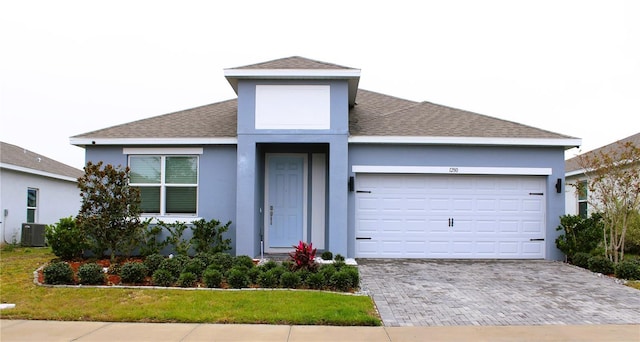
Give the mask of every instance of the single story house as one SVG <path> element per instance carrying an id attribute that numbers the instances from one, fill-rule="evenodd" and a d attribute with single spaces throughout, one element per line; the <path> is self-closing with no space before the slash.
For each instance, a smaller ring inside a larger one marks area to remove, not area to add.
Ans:
<path id="1" fill-rule="evenodd" d="M 5 142 L 0 142 L 0 198 L 2 237 L 1 243 L 22 242 L 22 227 L 23 223 L 38 224 L 54 224 L 61 218 L 77 215 L 81 205 L 80 193 L 77 184 L 77 179 L 85 173 L 83 171 L 28 150 Z M 36 240 L 44 243 L 43 236 L 39 236 Z M 41 228 L 38 233 L 44 233 Z"/>
<path id="2" fill-rule="evenodd" d="M 361 70 L 299 57 L 286 58 L 223 70 L 237 98 L 72 136 L 71 143 L 86 148 L 86 160 L 132 167 L 131 183 L 140 187 L 145 214 L 167 220 L 189 221 L 198 218 L 234 221 L 230 231 L 235 254 L 253 256 L 288 251 L 301 240 L 313 243 L 313 247 L 349 257 L 386 258 L 501 258 L 562 259 L 554 244 L 559 217 L 564 214 L 564 197 L 560 190 L 564 181 L 564 150 L 580 145 L 580 139 L 433 103 L 411 101 L 358 88 Z"/>
<path id="3" fill-rule="evenodd" d="M 585 218 L 591 214 L 588 202 L 588 191 L 584 186 L 579 192 L 577 186 L 580 182 L 586 185 L 587 177 L 585 173 L 585 169 L 580 164 L 580 155 L 566 160 L 565 165 L 565 177 L 567 185 L 565 192 L 565 209 L 567 215 L 579 215 Z M 606 154 L 616 150 L 622 144 L 630 142 L 640 148 L 640 133 L 638 133 L 585 153 L 582 155 L 594 155 L 602 152 Z"/>

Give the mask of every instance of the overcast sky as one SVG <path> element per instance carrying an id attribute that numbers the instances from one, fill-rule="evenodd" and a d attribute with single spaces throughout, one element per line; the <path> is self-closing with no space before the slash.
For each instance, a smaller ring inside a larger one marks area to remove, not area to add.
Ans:
<path id="1" fill-rule="evenodd" d="M 57 1 L 0 0 L 0 139 L 79 168 L 84 165 L 84 149 L 69 144 L 71 136 L 123 123 L 237 97 L 223 75 L 225 69 L 294 55 L 361 69 L 360 88 L 417 101 L 429 101 L 521 123 L 583 139 L 583 152 L 637 133 L 640 127 L 640 1 L 346 1 L 107 1 Z"/>

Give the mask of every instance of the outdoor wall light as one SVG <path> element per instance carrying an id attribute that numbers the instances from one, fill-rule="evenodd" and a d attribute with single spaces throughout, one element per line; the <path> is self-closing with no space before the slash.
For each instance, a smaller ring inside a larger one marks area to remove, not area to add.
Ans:
<path id="1" fill-rule="evenodd" d="M 561 193 L 562 191 L 562 179 L 560 178 L 558 178 L 555 186 L 556 190 L 557 193 Z"/>

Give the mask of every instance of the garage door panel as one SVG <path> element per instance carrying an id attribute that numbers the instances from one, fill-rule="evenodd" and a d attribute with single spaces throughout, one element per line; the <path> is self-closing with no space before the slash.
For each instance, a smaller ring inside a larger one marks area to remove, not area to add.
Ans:
<path id="1" fill-rule="evenodd" d="M 367 190 L 371 193 L 356 193 L 356 237 L 368 237 L 372 240 L 356 240 L 356 253 L 357 257 L 456 258 L 544 258 L 544 241 L 529 241 L 533 239 L 544 239 L 545 221 L 545 200 L 543 195 L 545 184 L 544 177 L 520 176 L 478 176 L 358 174 L 356 178 L 357 190 Z"/>

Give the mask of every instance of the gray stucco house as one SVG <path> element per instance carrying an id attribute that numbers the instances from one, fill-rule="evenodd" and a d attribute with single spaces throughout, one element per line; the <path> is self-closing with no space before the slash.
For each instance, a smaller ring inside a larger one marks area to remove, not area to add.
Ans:
<path id="1" fill-rule="evenodd" d="M 415 102 L 358 88 L 361 70 L 297 57 L 292 57 L 224 70 L 224 75 L 237 94 L 238 98 L 133 122 L 71 137 L 71 143 L 86 148 L 86 161 L 102 161 L 116 165 L 129 165 L 132 169 L 132 184 L 141 187 L 145 214 L 167 220 L 187 221 L 199 218 L 233 221 L 231 232 L 235 254 L 259 255 L 262 247 L 267 254 L 287 251 L 301 240 L 313 243 L 314 247 L 351 257 L 394 258 L 506 258 L 561 259 L 561 254 L 554 245 L 559 217 L 564 214 L 564 194 L 560 190 L 564 177 L 564 150 L 580 145 L 579 139 L 503 120 L 427 102 Z"/>

